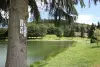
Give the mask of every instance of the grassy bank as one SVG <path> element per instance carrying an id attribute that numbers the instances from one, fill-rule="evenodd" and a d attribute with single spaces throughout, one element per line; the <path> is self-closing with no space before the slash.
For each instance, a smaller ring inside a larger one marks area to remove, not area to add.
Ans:
<path id="1" fill-rule="evenodd" d="M 61 41 L 64 40 L 62 41 L 67 40 L 73 40 L 74 37 L 62 37 L 60 38 L 55 35 L 45 35 L 47 36 L 40 38 L 42 37 L 32 38 L 28 39 L 28 41 L 52 41 L 50 40 L 54 41 L 57 40 L 55 41 L 59 40 Z"/>
<path id="2" fill-rule="evenodd" d="M 100 67 L 100 49 L 99 45 L 98 48 L 94 42 L 94 44 L 90 44 L 89 41 L 90 40 L 78 38 L 74 38 L 72 39 L 76 41 L 77 42 L 73 44 L 77 45 L 75 47 L 71 47 L 53 57 L 52 57 L 48 60 L 45 61 L 46 64 L 41 67 Z"/>

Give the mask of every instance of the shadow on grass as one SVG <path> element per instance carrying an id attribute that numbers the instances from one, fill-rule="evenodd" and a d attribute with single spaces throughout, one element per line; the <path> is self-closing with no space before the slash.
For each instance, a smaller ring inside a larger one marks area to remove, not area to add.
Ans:
<path id="1" fill-rule="evenodd" d="M 100 46 L 93 46 L 90 48 L 100 48 Z"/>

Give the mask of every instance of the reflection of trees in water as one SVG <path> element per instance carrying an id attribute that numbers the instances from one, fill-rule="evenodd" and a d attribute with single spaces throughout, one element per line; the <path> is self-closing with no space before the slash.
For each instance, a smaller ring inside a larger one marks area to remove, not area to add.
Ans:
<path id="1" fill-rule="evenodd" d="M 8 37 L 8 30 L 6 30 L 3 34 L 1 31 L 0 36 L 0 43 L 4 43 L 6 38 Z"/>

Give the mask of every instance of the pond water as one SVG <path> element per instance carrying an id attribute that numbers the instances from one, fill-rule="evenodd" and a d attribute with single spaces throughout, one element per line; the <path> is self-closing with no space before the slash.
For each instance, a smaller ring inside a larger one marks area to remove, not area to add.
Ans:
<path id="1" fill-rule="evenodd" d="M 28 66 L 34 62 L 37 61 L 44 59 L 44 57 L 48 56 L 50 53 L 59 51 L 60 50 L 68 47 L 72 45 L 73 42 L 71 41 L 29 41 L 28 44 L 27 57 L 27 62 Z M 7 48 L 7 44 L 5 43 L 1 43 L 0 46 L 0 67 L 4 67 L 5 66 L 6 56 Z"/>

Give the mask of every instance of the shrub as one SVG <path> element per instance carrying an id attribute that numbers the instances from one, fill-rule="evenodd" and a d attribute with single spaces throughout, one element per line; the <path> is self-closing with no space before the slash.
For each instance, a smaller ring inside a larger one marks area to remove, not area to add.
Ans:
<path id="1" fill-rule="evenodd" d="M 85 33 L 84 35 L 85 31 L 85 29 L 82 24 L 81 29 L 81 38 L 84 38 L 85 37 Z"/>
<path id="2" fill-rule="evenodd" d="M 69 26 L 68 28 L 67 25 L 64 30 L 64 35 L 62 36 L 67 37 L 69 37 L 70 31 L 71 30 Z"/>
<path id="3" fill-rule="evenodd" d="M 55 33 L 57 37 L 60 37 L 58 38 L 62 37 L 63 33 L 62 29 L 61 28 L 57 28 Z"/>
<path id="4" fill-rule="evenodd" d="M 92 22 L 92 24 L 89 30 L 88 31 L 88 38 L 91 38 L 94 34 L 95 26 Z"/>
<path id="5" fill-rule="evenodd" d="M 36 24 L 30 23 L 28 26 L 28 37 L 42 37 L 46 35 L 47 31 L 47 27 L 45 25 L 41 24 Z"/>
<path id="6" fill-rule="evenodd" d="M 50 24 L 48 25 L 47 34 L 55 34 L 55 32 L 56 28 L 54 24 Z"/>
<path id="7" fill-rule="evenodd" d="M 98 46 L 98 42 L 100 41 L 100 29 L 95 29 L 94 34 L 97 40 L 97 42 L 96 40 L 97 44 Z"/>
<path id="8" fill-rule="evenodd" d="M 93 35 L 90 40 L 90 43 L 96 43 L 97 38 L 95 37 L 97 36 Z"/>
<path id="9" fill-rule="evenodd" d="M 7 28 L 0 28 L 0 38 L 5 38 L 9 35 L 8 34 Z"/>
<path id="10" fill-rule="evenodd" d="M 41 34 L 39 26 L 36 25 L 35 29 L 34 27 L 33 37 L 37 37 L 41 36 Z"/>
<path id="11" fill-rule="evenodd" d="M 30 23 L 29 25 L 28 23 L 28 37 L 38 37 L 36 36 L 40 34 L 35 34 L 37 33 L 39 28 L 35 25 L 37 24 Z"/>
<path id="12" fill-rule="evenodd" d="M 47 26 L 42 24 L 39 26 L 40 30 L 41 37 L 45 36 L 47 33 Z"/>
<path id="13" fill-rule="evenodd" d="M 71 28 L 69 36 L 72 37 L 76 36 L 75 35 L 75 30 L 72 28 Z"/>

